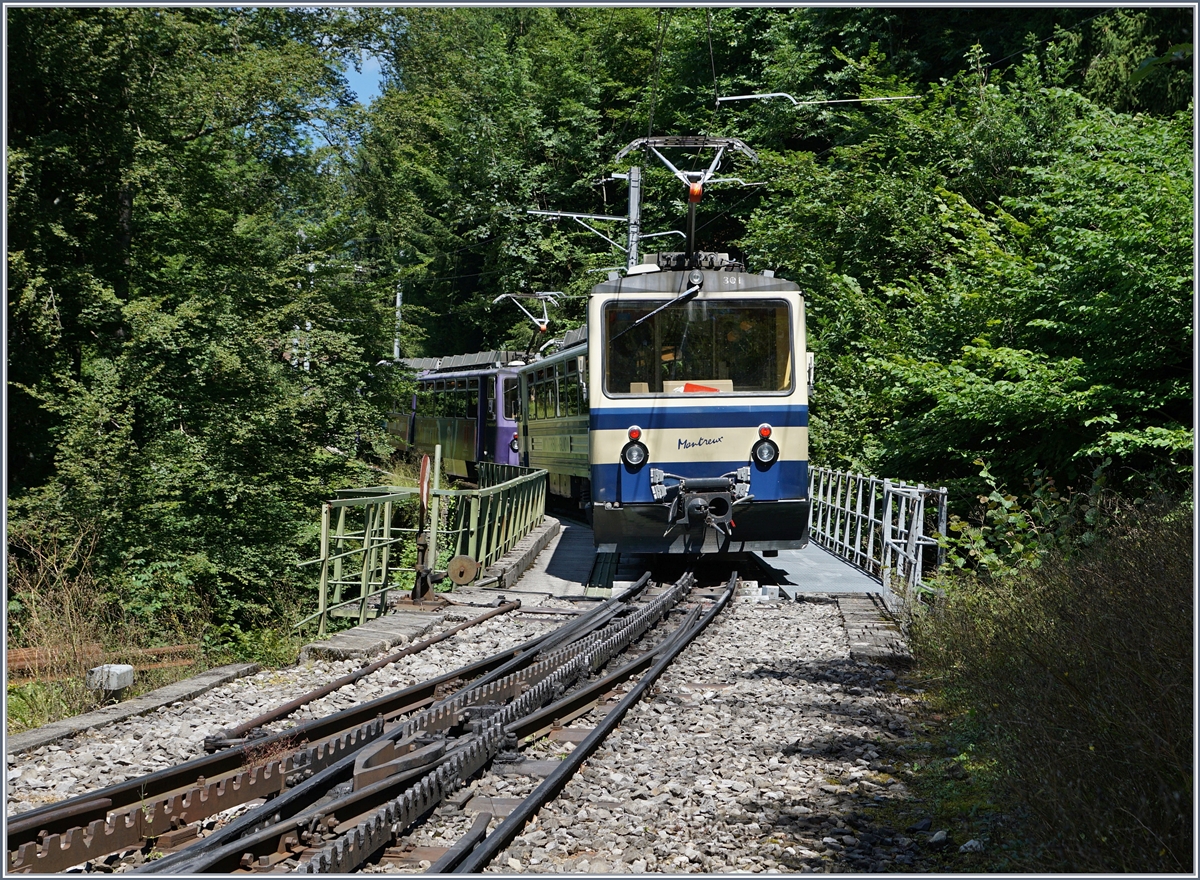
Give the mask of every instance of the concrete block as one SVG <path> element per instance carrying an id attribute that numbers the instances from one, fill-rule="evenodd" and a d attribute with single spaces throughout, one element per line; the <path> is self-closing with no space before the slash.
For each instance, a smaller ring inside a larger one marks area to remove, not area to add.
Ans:
<path id="1" fill-rule="evenodd" d="M 105 664 L 91 669 L 87 672 L 85 681 L 86 687 L 92 690 L 118 691 L 133 685 L 134 679 L 134 666 L 126 664 Z"/>

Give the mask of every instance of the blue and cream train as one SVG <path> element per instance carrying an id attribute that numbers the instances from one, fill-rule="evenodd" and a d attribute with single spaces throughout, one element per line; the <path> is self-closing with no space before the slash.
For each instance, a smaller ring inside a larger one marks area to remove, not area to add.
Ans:
<path id="1" fill-rule="evenodd" d="M 519 463 L 549 470 L 551 493 L 576 499 L 590 511 L 597 546 L 608 551 L 651 553 L 716 553 L 777 550 L 805 546 L 808 538 L 808 359 L 806 351 L 804 302 L 797 285 L 767 273 L 748 273 L 722 255 L 704 254 L 698 268 L 679 268 L 679 255 L 665 255 L 592 287 L 585 329 L 568 335 L 554 355 L 517 368 L 520 400 Z"/>

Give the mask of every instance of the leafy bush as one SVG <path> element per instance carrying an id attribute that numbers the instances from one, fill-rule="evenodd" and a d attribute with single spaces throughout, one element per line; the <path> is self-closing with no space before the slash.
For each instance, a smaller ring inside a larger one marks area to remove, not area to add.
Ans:
<path id="1" fill-rule="evenodd" d="M 256 628 L 245 631 L 236 624 L 223 624 L 207 630 L 202 642 L 207 660 L 212 663 L 256 662 L 269 667 L 289 666 L 295 662 L 299 652 L 300 638 L 282 626 Z"/>
<path id="2" fill-rule="evenodd" d="M 1055 552 L 1070 555 L 1077 547 L 1091 544 L 1117 513 L 1121 503 L 1118 497 L 1107 491 L 1105 469 L 1111 462 L 1106 460 L 1094 470 L 1088 490 L 1060 492 L 1053 478 L 1041 469 L 1035 470 L 1024 497 L 1009 493 L 997 480 L 983 461 L 976 459 L 975 464 L 983 467 L 978 475 L 990 491 L 977 497 L 979 504 L 974 515 L 967 519 L 951 514 L 948 524 L 949 535 L 939 536 L 939 543 L 947 550 L 946 565 L 953 569 L 980 569 L 993 576 L 1011 576 L 1022 568 L 1037 568 L 1047 556 Z"/>
<path id="3" fill-rule="evenodd" d="M 1042 871 L 1192 871 L 1193 667 L 1192 529 L 1189 505 L 1137 509 L 1125 504 L 1095 542 L 1070 558 L 1058 551 L 1043 555 L 1039 568 L 1007 569 L 1004 576 L 959 573 L 942 579 L 946 598 L 911 622 L 914 653 L 931 674 L 944 676 L 950 699 L 991 731 L 992 742 L 1015 800 L 1029 805 L 1047 845 L 1037 858 Z"/>

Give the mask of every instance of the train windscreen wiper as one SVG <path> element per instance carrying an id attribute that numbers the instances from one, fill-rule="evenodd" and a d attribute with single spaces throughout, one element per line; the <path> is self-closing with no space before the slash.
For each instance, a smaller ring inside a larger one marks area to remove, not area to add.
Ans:
<path id="1" fill-rule="evenodd" d="M 675 305 L 692 300 L 698 295 L 702 285 L 696 284 L 672 300 L 648 313 L 609 339 L 610 344 L 628 332 L 640 326 L 659 313 Z"/>

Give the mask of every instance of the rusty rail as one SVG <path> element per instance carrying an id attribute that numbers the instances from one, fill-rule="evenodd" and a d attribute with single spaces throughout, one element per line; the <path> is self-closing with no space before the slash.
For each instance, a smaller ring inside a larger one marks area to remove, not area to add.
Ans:
<path id="1" fill-rule="evenodd" d="M 466 629 L 477 625 L 497 616 L 520 609 L 520 599 L 505 604 L 421 642 L 413 644 L 276 708 L 235 727 L 226 729 L 219 735 L 205 738 L 205 750 L 211 752 L 234 745 L 242 744 L 246 735 L 253 730 L 289 715 L 305 705 L 357 681 L 379 669 L 404 657 L 424 650 Z"/>
<path id="2" fill-rule="evenodd" d="M 79 666 L 81 661 L 88 664 L 95 664 L 140 658 L 159 658 L 200 652 L 200 644 L 185 644 L 145 648 L 130 648 L 106 652 L 100 643 L 87 643 L 74 652 L 57 650 L 43 647 L 13 648 L 8 649 L 5 656 L 5 665 L 9 675 L 19 674 L 22 679 L 45 680 L 49 674 Z M 195 661 L 191 657 L 155 663 L 132 662 L 138 670 L 144 670 L 189 665 Z"/>

